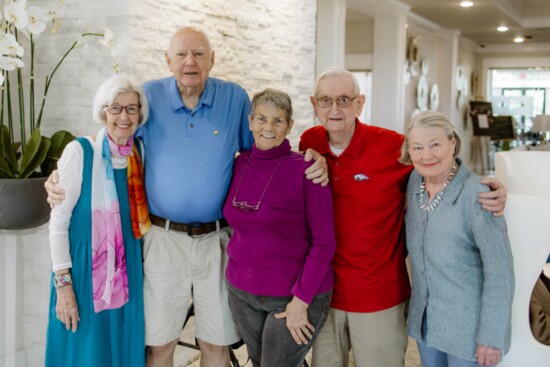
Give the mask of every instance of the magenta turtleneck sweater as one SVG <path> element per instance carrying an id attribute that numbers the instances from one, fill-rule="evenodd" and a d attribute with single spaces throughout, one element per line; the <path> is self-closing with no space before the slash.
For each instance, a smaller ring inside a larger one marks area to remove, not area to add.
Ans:
<path id="1" fill-rule="evenodd" d="M 229 260 L 226 272 L 226 279 L 232 286 L 255 295 L 279 297 L 294 296 L 309 304 L 316 295 L 331 290 L 333 282 L 331 262 L 336 246 L 334 231 L 333 212 L 330 188 L 315 184 L 306 178 L 304 172 L 313 162 L 305 162 L 303 155 L 292 152 L 287 139 L 279 147 L 263 151 L 253 146 L 252 150 L 243 153 L 236 159 L 232 181 L 224 208 L 224 215 L 234 232 L 227 249 Z M 258 210 L 244 210 L 233 206 L 234 201 L 242 203 L 246 201 L 249 206 L 254 207 L 259 203 Z"/>

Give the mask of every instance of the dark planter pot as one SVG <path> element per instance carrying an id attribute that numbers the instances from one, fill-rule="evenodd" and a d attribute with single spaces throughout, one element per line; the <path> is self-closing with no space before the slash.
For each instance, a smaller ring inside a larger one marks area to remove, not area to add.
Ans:
<path id="1" fill-rule="evenodd" d="M 46 200 L 47 196 L 44 185 L 47 178 L 38 177 L 40 178 L 18 179 L 0 179 L 0 229 L 8 229 L 12 230 L 21 229 L 26 229 L 40 226 L 48 221 L 50 216 L 50 207 Z"/>

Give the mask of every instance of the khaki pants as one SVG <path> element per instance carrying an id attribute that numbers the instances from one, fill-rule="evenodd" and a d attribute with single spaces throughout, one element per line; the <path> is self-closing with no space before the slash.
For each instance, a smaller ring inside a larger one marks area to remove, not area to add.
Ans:
<path id="1" fill-rule="evenodd" d="M 408 342 L 405 317 L 405 304 L 403 303 L 394 307 L 377 312 L 369 313 L 361 313 L 347 312 L 331 308 L 326 323 L 313 346 L 313 354 L 312 367 L 347 367 L 349 363 L 349 351 L 352 350 L 355 367 L 403 367 L 405 353 Z"/>

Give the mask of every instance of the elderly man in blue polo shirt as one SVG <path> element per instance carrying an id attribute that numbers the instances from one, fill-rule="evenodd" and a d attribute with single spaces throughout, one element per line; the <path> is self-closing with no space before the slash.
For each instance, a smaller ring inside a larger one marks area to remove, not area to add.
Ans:
<path id="1" fill-rule="evenodd" d="M 171 38 L 169 48 L 165 55 L 172 77 L 145 83 L 144 89 L 150 104 L 151 115 L 147 123 L 137 132 L 144 142 L 146 153 L 145 165 L 147 194 L 153 226 L 144 239 L 144 299 L 146 322 L 147 366 L 172 366 L 173 353 L 180 334 L 189 302 L 192 296 L 195 307 L 196 335 L 202 352 L 201 366 L 228 366 L 227 353 L 223 347 L 239 340 L 228 305 L 223 271 L 226 260 L 224 251 L 231 234 L 222 215 L 222 208 L 231 178 L 235 153 L 250 148 L 253 140 L 247 124 L 250 102 L 245 90 L 236 84 L 209 77 L 209 73 L 214 63 L 214 55 L 207 36 L 198 29 L 188 27 L 179 30 Z"/>
<path id="2" fill-rule="evenodd" d="M 142 138 L 145 146 L 145 180 L 152 226 L 144 238 L 144 295 L 147 360 L 147 367 L 172 367 L 174 353 L 191 297 L 195 306 L 196 335 L 201 349 L 201 366 L 226 367 L 229 363 L 226 346 L 237 342 L 239 338 L 228 304 L 224 275 L 226 260 L 225 248 L 231 236 L 231 231 L 221 213 L 231 178 L 235 153 L 252 148 L 253 139 L 248 124 L 250 101 L 244 89 L 236 84 L 208 76 L 214 62 L 214 53 L 204 32 L 192 27 L 186 27 L 177 31 L 171 38 L 169 48 L 164 57 L 173 76 L 145 83 L 144 88 L 150 107 L 149 121 L 140 128 L 136 135 Z M 314 156 L 318 161 L 305 172 L 307 177 L 324 184 L 328 181 L 325 160 L 313 151 L 308 151 L 305 159 L 310 160 Z M 63 199 L 63 190 L 54 186 L 55 176 L 45 185 L 49 193 L 48 200 L 52 206 Z"/>

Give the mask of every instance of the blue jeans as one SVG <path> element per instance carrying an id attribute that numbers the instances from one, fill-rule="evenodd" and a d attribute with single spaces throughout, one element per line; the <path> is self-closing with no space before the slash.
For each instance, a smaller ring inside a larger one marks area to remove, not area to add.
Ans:
<path id="1" fill-rule="evenodd" d="M 461 358 L 441 351 L 435 348 L 426 345 L 426 343 L 417 341 L 417 343 L 423 367 L 476 367 L 481 366 L 476 362 L 472 361 Z"/>
<path id="2" fill-rule="evenodd" d="M 257 296 L 235 288 L 229 285 L 229 303 L 242 338 L 247 347 L 250 359 L 254 367 L 296 367 L 300 366 L 327 318 L 331 297 L 331 292 L 317 295 L 308 307 L 308 319 L 315 329 L 314 338 L 305 345 L 299 345 L 295 342 L 286 326 L 286 319 L 277 319 L 273 316 L 285 310 L 292 297 L 275 297 Z"/>
<path id="3" fill-rule="evenodd" d="M 422 367 L 477 367 L 481 366 L 477 362 L 464 359 L 447 353 L 433 347 L 428 346 L 425 342 L 427 333 L 428 333 L 426 316 L 424 314 L 421 332 L 422 334 L 423 341 L 417 341 L 418 348 L 422 364 Z M 489 367 L 495 367 L 493 366 L 486 366 Z"/>

